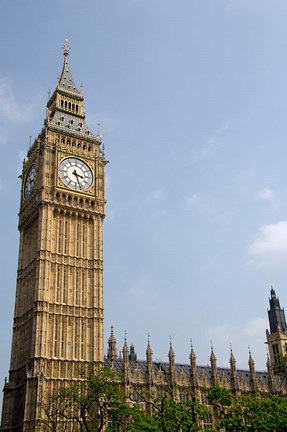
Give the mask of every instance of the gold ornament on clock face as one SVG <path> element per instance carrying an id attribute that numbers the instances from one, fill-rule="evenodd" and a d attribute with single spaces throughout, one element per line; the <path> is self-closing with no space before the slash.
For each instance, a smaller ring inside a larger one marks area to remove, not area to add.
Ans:
<path id="1" fill-rule="evenodd" d="M 24 189 L 24 198 L 25 200 L 29 198 L 33 191 L 35 186 L 36 174 L 36 165 L 34 162 L 29 169 L 25 180 Z"/>
<path id="2" fill-rule="evenodd" d="M 72 157 L 66 157 L 59 165 L 59 175 L 61 179 L 64 183 L 67 186 L 71 189 L 78 191 L 84 191 L 88 189 L 92 185 L 93 181 L 93 174 L 89 166 L 82 160 L 78 158 Z"/>

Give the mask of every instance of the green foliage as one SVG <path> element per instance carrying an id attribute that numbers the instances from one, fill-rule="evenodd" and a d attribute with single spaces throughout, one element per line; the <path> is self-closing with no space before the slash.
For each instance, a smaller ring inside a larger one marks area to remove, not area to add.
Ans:
<path id="1" fill-rule="evenodd" d="M 65 430 L 62 426 L 68 424 L 73 427 L 73 431 L 90 432 L 100 432 L 104 431 L 111 432 L 115 432 L 119 431 L 123 423 L 130 415 L 130 408 L 126 402 L 126 398 L 120 387 L 120 377 L 113 369 L 105 368 L 100 368 L 97 374 L 88 378 L 87 380 L 74 385 L 68 388 L 61 388 L 58 395 L 53 397 L 53 402 L 57 409 L 54 413 L 50 411 L 48 416 L 46 411 L 46 417 L 50 420 L 49 425 L 53 424 L 53 428 L 49 426 L 50 430 L 55 432 Z M 47 419 L 43 419 L 43 423 L 47 424 Z"/>
<path id="2" fill-rule="evenodd" d="M 208 400 L 211 405 L 220 407 L 229 406 L 232 404 L 232 396 L 229 390 L 219 386 L 216 386 L 210 390 L 208 394 Z"/>
<path id="3" fill-rule="evenodd" d="M 287 429 L 287 398 L 276 395 L 268 395 L 264 397 L 257 395 L 246 395 L 241 397 L 223 413 L 221 413 L 219 427 L 223 427 L 228 432 L 285 432 Z"/>
<path id="4" fill-rule="evenodd" d="M 184 402 L 178 402 L 171 398 L 166 398 L 163 405 L 161 410 L 159 410 L 154 413 L 154 417 L 159 426 L 163 432 L 175 432 L 179 431 L 184 432 L 199 431 L 197 420 L 203 420 L 209 413 L 208 409 L 202 405 L 193 400 L 188 401 Z"/>
<path id="5" fill-rule="evenodd" d="M 122 377 L 112 369 L 100 368 L 97 374 L 82 382 L 68 388 L 62 388 L 57 395 L 52 398 L 44 411 L 46 415 L 42 422 L 46 430 L 53 432 L 124 432 L 197 432 L 202 431 L 201 423 L 211 415 L 208 407 L 199 403 L 189 389 L 184 390 L 175 386 L 164 385 L 156 388 L 153 392 L 141 387 L 136 393 L 137 402 L 130 396 L 129 401 L 121 388 Z M 217 386 L 210 390 L 208 396 L 208 401 L 212 405 L 216 420 L 216 431 L 223 429 L 227 432 L 287 432 L 287 398 L 276 395 L 244 395 L 234 400 L 229 390 Z M 208 432 L 215 432 L 212 428 Z"/>
<path id="6" fill-rule="evenodd" d="M 138 392 L 139 399 L 149 408 L 151 415 L 147 416 L 149 420 L 149 427 L 152 426 L 152 429 L 138 429 L 143 431 L 147 431 L 151 430 L 155 432 L 193 432 L 201 430 L 203 429 L 197 425 L 203 420 L 210 415 L 210 411 L 208 407 L 198 403 L 189 389 L 185 390 L 184 397 L 185 401 L 180 401 L 179 397 L 181 389 L 175 386 L 164 385 L 157 389 L 153 392 L 149 392 L 145 390 Z"/>

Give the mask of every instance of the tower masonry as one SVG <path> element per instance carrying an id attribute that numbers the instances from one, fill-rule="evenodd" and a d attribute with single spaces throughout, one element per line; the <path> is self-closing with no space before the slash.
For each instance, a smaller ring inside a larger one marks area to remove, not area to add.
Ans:
<path id="1" fill-rule="evenodd" d="M 1 430 L 32 432 L 41 429 L 39 425 L 43 409 L 49 398 L 59 387 L 87 376 L 94 363 L 104 361 L 103 334 L 103 223 L 105 215 L 105 190 L 104 179 L 106 162 L 100 136 L 93 133 L 86 123 L 84 109 L 84 96 L 75 85 L 69 66 L 69 46 L 66 40 L 64 46 L 64 64 L 56 89 L 48 100 L 46 117 L 42 131 L 29 149 L 23 164 L 19 220 L 20 242 L 11 357 L 9 379 L 5 385 Z"/>

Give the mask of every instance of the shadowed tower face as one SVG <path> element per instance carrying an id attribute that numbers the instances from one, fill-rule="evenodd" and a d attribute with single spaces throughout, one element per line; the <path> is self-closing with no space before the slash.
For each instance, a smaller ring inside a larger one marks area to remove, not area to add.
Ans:
<path id="1" fill-rule="evenodd" d="M 287 343 L 287 328 L 284 309 L 280 307 L 280 303 L 279 299 L 276 295 L 275 290 L 271 287 L 269 303 L 270 307 L 268 311 L 268 315 L 270 331 L 266 330 L 267 341 L 271 363 L 273 365 L 277 363 L 282 355 L 286 355 L 286 350 L 285 346 Z"/>
<path id="2" fill-rule="evenodd" d="M 91 367 L 91 362 L 104 362 L 103 339 L 103 222 L 105 211 L 104 173 L 106 164 L 100 136 L 92 133 L 85 120 L 82 92 L 77 89 L 70 71 L 68 41 L 64 42 L 64 65 L 56 88 L 49 100 L 43 129 L 29 150 L 23 164 L 19 222 L 20 239 L 13 335 L 9 380 L 5 385 L 1 430 L 26 431 L 44 430 L 39 424 L 43 408 L 49 395 L 62 385 L 87 375 Z"/>

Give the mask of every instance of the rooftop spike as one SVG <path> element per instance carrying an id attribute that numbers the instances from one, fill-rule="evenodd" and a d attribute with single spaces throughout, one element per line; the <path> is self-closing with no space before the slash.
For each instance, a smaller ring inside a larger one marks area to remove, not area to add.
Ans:
<path id="1" fill-rule="evenodd" d="M 191 338 L 190 340 L 191 348 L 190 353 L 190 357 L 189 355 L 190 360 L 193 360 L 195 364 L 196 359 L 196 355 L 194 351 L 192 340 Z"/>
<path id="2" fill-rule="evenodd" d="M 170 335 L 170 347 L 168 355 L 170 359 L 175 357 L 175 355 L 173 349 L 172 342 L 172 338 Z"/>
<path id="3" fill-rule="evenodd" d="M 248 363 L 250 367 L 254 367 L 254 362 L 251 351 L 250 346 L 248 346 L 249 354 L 249 358 Z"/>
<path id="4" fill-rule="evenodd" d="M 68 56 L 69 54 L 70 49 L 68 41 L 68 39 L 65 39 L 63 46 L 63 48 L 64 56 Z"/>
<path id="5" fill-rule="evenodd" d="M 60 89 L 65 92 L 72 93 L 83 99 L 81 93 L 77 88 L 72 77 L 69 65 L 68 58 L 69 53 L 70 49 L 67 38 L 65 39 L 63 47 L 64 57 L 64 62 L 62 71 L 58 83 L 58 89 Z"/>
<path id="6" fill-rule="evenodd" d="M 211 352 L 210 359 L 211 363 L 217 362 L 216 361 L 216 357 L 214 353 L 213 345 L 212 344 L 212 340 L 211 343 Z"/>
<path id="7" fill-rule="evenodd" d="M 147 357 L 151 357 L 153 353 L 150 345 L 150 334 L 148 334 L 148 342 L 146 352 Z"/>

